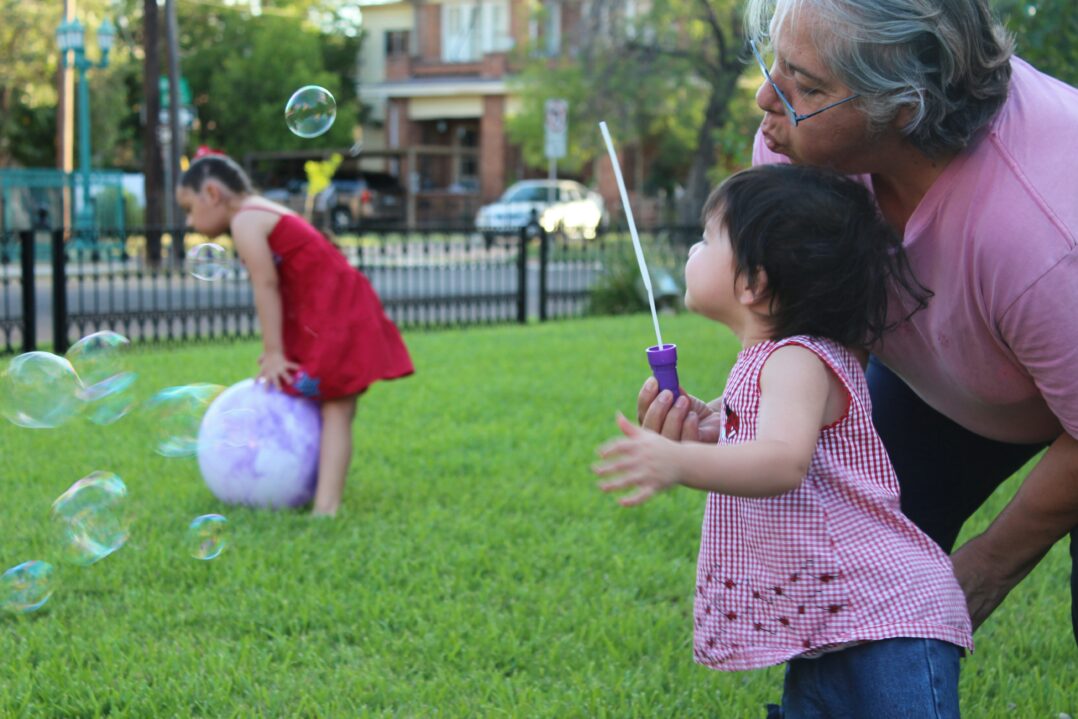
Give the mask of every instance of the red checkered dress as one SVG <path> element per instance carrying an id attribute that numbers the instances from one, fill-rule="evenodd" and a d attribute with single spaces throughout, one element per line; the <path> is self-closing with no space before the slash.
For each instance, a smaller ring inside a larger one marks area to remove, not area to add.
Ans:
<path id="1" fill-rule="evenodd" d="M 694 655 L 698 662 L 719 670 L 743 670 L 781 663 L 799 655 L 810 656 L 851 643 L 899 637 L 935 638 L 972 649 L 971 626 L 964 597 L 945 553 L 900 512 L 898 482 L 883 445 L 872 426 L 868 388 L 860 364 L 846 349 L 831 341 L 802 336 L 758 344 L 742 350 L 730 374 L 723 397 L 724 430 L 720 445 L 754 441 L 760 400 L 760 373 L 770 354 L 780 347 L 796 343 L 814 352 L 839 378 L 851 398 L 847 412 L 839 421 L 822 429 L 807 475 L 797 489 L 775 497 L 743 498 L 709 493 L 703 525 L 694 611 Z"/>

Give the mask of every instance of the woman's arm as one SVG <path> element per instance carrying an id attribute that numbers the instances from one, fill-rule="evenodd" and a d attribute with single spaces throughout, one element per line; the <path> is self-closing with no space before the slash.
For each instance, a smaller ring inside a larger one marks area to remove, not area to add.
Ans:
<path id="1" fill-rule="evenodd" d="M 1064 433 L 1052 445 L 1026 478 L 1013 498 L 985 531 L 965 544 L 951 555 L 956 575 L 965 593 L 974 628 L 978 627 L 1002 602 L 1006 596 L 1036 565 L 1055 543 L 1078 525 L 1078 440 Z"/>
<path id="2" fill-rule="evenodd" d="M 610 441 L 598 449 L 604 461 L 593 467 L 597 475 L 614 478 L 599 485 L 605 492 L 636 488 L 637 492 L 619 501 L 627 506 L 641 503 L 661 491 L 678 484 L 706 491 L 746 497 L 774 496 L 797 488 L 807 472 L 821 428 L 827 423 L 827 413 L 835 401 L 829 395 L 834 391 L 830 371 L 812 352 L 802 347 L 790 346 L 777 350 L 767 361 L 761 373 L 761 401 L 755 441 L 729 445 L 710 445 L 676 442 L 650 430 L 636 427 L 619 414 L 618 425 L 625 436 Z"/>

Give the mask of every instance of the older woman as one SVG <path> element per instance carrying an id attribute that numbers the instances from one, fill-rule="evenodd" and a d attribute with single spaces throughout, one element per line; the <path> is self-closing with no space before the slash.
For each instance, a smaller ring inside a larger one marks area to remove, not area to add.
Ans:
<path id="1" fill-rule="evenodd" d="M 1078 374 L 1078 174 L 1078 90 L 1045 75 L 1011 54 L 1011 43 L 983 0 L 749 0 L 746 17 L 754 53 L 765 76 L 756 98 L 765 115 L 756 138 L 754 163 L 791 162 L 831 167 L 861 178 L 874 192 L 883 215 L 901 234 L 917 278 L 935 293 L 928 308 L 901 325 L 877 347 L 867 369 L 876 422 L 900 479 L 904 512 L 949 552 L 963 523 L 1006 478 L 1046 447 L 1013 499 L 984 532 L 955 551 L 951 558 L 977 627 L 1059 539 L 1072 532 L 1071 557 L 1078 563 Z M 649 381 L 639 393 L 638 412 L 641 424 L 673 438 L 708 441 L 714 437 L 712 408 L 691 396 L 674 404 Z M 1072 595 L 1078 591 L 1078 573 L 1072 573 Z M 1078 605 L 1072 603 L 1072 615 L 1078 627 Z"/>

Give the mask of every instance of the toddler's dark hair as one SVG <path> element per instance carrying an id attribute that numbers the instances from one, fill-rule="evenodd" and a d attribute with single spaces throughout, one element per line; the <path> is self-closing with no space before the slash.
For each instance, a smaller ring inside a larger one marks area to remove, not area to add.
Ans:
<path id="1" fill-rule="evenodd" d="M 229 157 L 222 155 L 207 155 L 193 161 L 180 180 L 180 185 L 196 192 L 201 190 L 206 180 L 211 179 L 217 180 L 230 190 L 239 194 L 248 194 L 253 192 L 252 184 L 246 173 L 241 166 Z"/>
<path id="2" fill-rule="evenodd" d="M 765 270 L 773 339 L 802 334 L 828 338 L 847 346 L 868 347 L 881 338 L 886 331 L 926 306 L 932 292 L 919 283 L 913 275 L 899 237 L 880 215 L 872 195 L 862 184 L 832 171 L 796 165 L 779 164 L 758 166 L 732 175 L 711 193 L 703 209 L 703 223 L 717 215 L 729 235 L 739 276 L 745 276 L 754 289 L 759 268 Z M 888 291 L 892 288 L 912 298 L 912 310 L 888 324 Z"/>

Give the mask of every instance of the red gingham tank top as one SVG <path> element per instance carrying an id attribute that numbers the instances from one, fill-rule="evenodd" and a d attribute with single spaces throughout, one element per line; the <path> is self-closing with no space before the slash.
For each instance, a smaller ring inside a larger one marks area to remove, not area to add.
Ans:
<path id="1" fill-rule="evenodd" d="M 797 489 L 771 498 L 745 498 L 709 493 L 703 522 L 694 611 L 694 656 L 699 663 L 721 670 L 743 670 L 777 664 L 800 655 L 812 656 L 845 644 L 898 637 L 937 638 L 972 650 L 971 626 L 965 600 L 946 553 L 900 512 L 898 482 L 884 447 L 872 425 L 869 393 L 861 366 L 847 349 L 829 340 L 801 336 L 756 344 L 741 351 L 730 373 L 723 396 L 724 430 L 720 443 L 740 443 L 755 440 L 760 397 L 760 373 L 769 356 L 780 347 L 795 344 L 813 351 L 840 380 L 850 397 L 847 412 L 839 421 L 822 429 L 807 475 Z"/>

